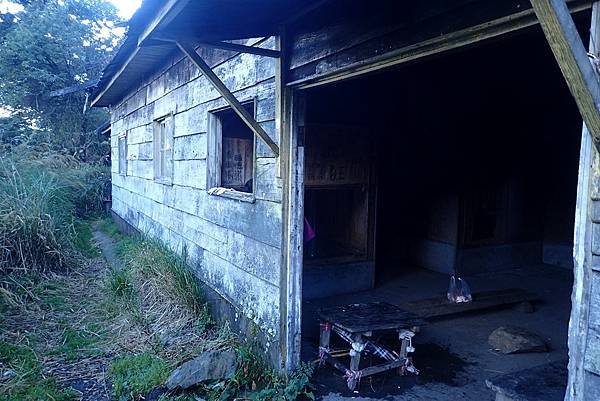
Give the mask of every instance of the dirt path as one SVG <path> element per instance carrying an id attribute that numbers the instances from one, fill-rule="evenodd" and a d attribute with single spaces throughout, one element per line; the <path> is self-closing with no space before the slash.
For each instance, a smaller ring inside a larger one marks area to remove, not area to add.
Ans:
<path id="1" fill-rule="evenodd" d="M 0 400 L 10 401 L 36 397 L 34 393 L 45 394 L 46 399 L 74 399 L 84 401 L 111 401 L 112 387 L 108 376 L 111 362 L 127 346 L 128 338 L 133 330 L 130 323 L 110 297 L 107 288 L 111 270 L 123 270 L 123 263 L 117 255 L 115 240 L 105 233 L 96 229 L 93 236 L 95 244 L 103 254 L 91 259 L 81 259 L 78 266 L 67 272 L 36 277 L 2 278 L 11 290 L 0 299 L 0 374 Z M 13 356 L 12 364 L 2 364 L 2 358 Z M 18 369 L 22 366 L 30 367 L 28 371 Z"/>
<path id="2" fill-rule="evenodd" d="M 133 399 L 156 400 L 165 392 L 162 385 L 175 365 L 203 350 L 230 346 L 232 338 L 228 331 L 201 329 L 199 317 L 177 302 L 161 284 L 165 282 L 165 276 L 137 270 L 122 260 L 116 251 L 121 241 L 132 241 L 117 234 L 113 237 L 107 233 L 117 229 L 109 226 L 110 231 L 104 232 L 98 222 L 93 233 L 94 247 L 99 251 L 96 257 L 80 259 L 77 266 L 60 274 L 0 276 L 0 401 L 38 401 L 42 400 L 65 401 L 109 401 L 115 399 Z M 154 258 L 147 263 L 155 266 L 166 253 L 148 247 L 136 252 L 151 252 Z M 138 261 L 140 255 L 135 253 L 126 257 Z M 122 366 L 115 377 L 114 366 Z M 135 249 L 135 243 L 122 242 Z M 162 397 L 167 400 L 180 398 Z"/>
<path id="3" fill-rule="evenodd" d="M 52 275 L 36 282 L 32 281 L 27 285 L 23 285 L 23 291 L 27 293 L 4 307 L 0 338 L 5 349 L 9 347 L 19 356 L 17 365 L 35 366 L 36 378 L 28 372 L 14 372 L 23 376 L 24 391 L 33 391 L 32 386 L 44 385 L 37 390 L 51 394 L 50 390 L 46 388 L 52 382 L 44 383 L 46 379 L 54 380 L 58 386 L 73 389 L 64 392 L 83 401 L 110 401 L 110 384 L 107 379 L 107 372 L 113 352 L 107 340 L 106 315 L 99 307 L 104 299 L 102 288 L 108 267 L 105 261 L 100 257 L 84 263 L 80 268 L 61 275 Z"/>
<path id="4" fill-rule="evenodd" d="M 116 250 L 116 241 L 111 237 L 105 233 L 99 230 L 95 230 L 93 233 L 93 237 L 97 245 L 100 249 L 104 259 L 113 269 L 118 270 L 124 270 L 124 265 L 122 261 L 118 256 Z"/>

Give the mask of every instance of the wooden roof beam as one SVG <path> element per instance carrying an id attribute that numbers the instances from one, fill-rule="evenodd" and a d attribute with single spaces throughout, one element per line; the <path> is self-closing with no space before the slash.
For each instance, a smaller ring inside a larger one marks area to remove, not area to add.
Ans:
<path id="1" fill-rule="evenodd" d="M 203 74 L 227 102 L 243 121 L 254 133 L 261 140 L 271 149 L 275 156 L 279 157 L 279 146 L 275 143 L 261 126 L 256 121 L 252 115 L 247 111 L 226 86 L 218 77 L 207 63 L 202 59 L 193 46 L 186 42 L 178 40 L 164 39 L 163 40 L 175 43 L 180 50 L 198 67 Z"/>
<path id="2" fill-rule="evenodd" d="M 600 87 L 596 70 L 591 63 L 567 6 L 564 0 L 531 0 L 532 6 L 563 75 L 585 123 L 596 142 L 600 142 Z"/>
<path id="3" fill-rule="evenodd" d="M 257 47 L 238 44 L 226 42 L 214 41 L 202 41 L 198 42 L 199 46 L 212 48 L 236 52 L 241 53 L 247 53 L 262 56 L 276 58 L 280 58 L 280 51 L 276 50 L 266 49 Z"/>
<path id="4" fill-rule="evenodd" d="M 190 43 L 192 42 L 197 45 L 202 47 L 218 49 L 240 53 L 245 53 L 268 57 L 274 58 L 278 58 L 282 55 L 280 51 L 233 43 L 218 41 L 210 41 L 196 40 L 195 38 L 186 36 L 185 41 Z M 171 35 L 160 34 L 151 37 L 146 40 L 143 46 L 155 46 L 164 45 L 166 41 L 174 43 L 179 40 L 182 40 L 182 37 Z"/>

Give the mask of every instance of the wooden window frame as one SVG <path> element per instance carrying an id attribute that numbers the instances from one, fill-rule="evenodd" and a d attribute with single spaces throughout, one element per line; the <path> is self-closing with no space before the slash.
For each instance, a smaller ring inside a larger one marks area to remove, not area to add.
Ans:
<path id="1" fill-rule="evenodd" d="M 208 111 L 208 135 L 207 139 L 208 143 L 207 166 L 207 192 L 211 195 L 224 197 L 251 203 L 255 202 L 257 158 L 257 141 L 256 134 L 252 131 L 253 139 L 252 186 L 252 192 L 246 192 L 240 191 L 230 188 L 222 187 L 221 182 L 222 154 L 222 140 L 223 134 L 220 114 L 225 111 L 232 110 L 232 106 L 226 106 Z M 244 107 L 251 103 L 253 107 L 253 117 L 256 117 L 256 111 L 257 103 L 255 97 L 244 101 L 240 102 Z"/>
<path id="2" fill-rule="evenodd" d="M 172 185 L 173 181 L 174 164 L 173 155 L 174 131 L 174 122 L 173 113 L 170 113 L 153 120 L 153 158 L 154 180 L 165 185 Z"/>
<path id="3" fill-rule="evenodd" d="M 117 144 L 118 144 L 117 158 L 118 168 L 118 174 L 122 176 L 127 176 L 128 160 L 128 145 L 127 141 L 128 133 L 126 130 L 125 133 L 119 135 Z M 121 144 L 124 144 L 122 149 Z"/>

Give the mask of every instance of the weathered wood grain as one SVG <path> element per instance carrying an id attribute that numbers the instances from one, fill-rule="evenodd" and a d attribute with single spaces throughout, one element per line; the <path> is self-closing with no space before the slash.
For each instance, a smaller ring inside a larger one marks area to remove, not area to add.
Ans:
<path id="1" fill-rule="evenodd" d="M 522 302 L 536 300 L 538 297 L 534 294 L 520 289 L 512 288 L 514 289 L 498 290 L 481 292 L 473 294 L 473 301 L 468 303 L 453 304 L 449 303 L 444 294 L 438 297 L 416 301 L 404 303 L 399 306 L 404 309 L 411 312 L 422 318 L 435 318 L 453 315 L 467 312 L 483 310 L 504 305 L 510 305 Z"/>
<path id="2" fill-rule="evenodd" d="M 279 248 L 281 241 L 280 231 L 281 215 L 280 205 L 274 202 L 259 200 L 251 204 L 209 195 L 205 190 L 177 185 L 167 187 L 156 182 L 155 185 L 164 187 L 162 191 L 155 191 L 158 201 L 152 199 L 143 194 L 115 186 L 114 197 L 118 192 L 126 191 L 131 199 L 130 204 L 142 203 L 147 199 L 174 209 L 195 215 L 216 225 L 239 233 L 266 244 Z M 129 182 L 135 179 L 152 182 L 151 180 L 129 175 L 124 181 Z"/>
<path id="3" fill-rule="evenodd" d="M 153 160 L 153 148 L 151 143 L 146 142 L 144 143 L 128 144 L 127 149 L 127 160 Z"/>
<path id="4" fill-rule="evenodd" d="M 324 24 L 323 28 L 307 32 L 297 32 L 290 52 L 293 58 L 291 70 L 286 82 L 290 85 L 304 87 L 331 82 L 377 70 L 474 43 L 536 24 L 536 19 L 528 0 L 512 0 L 497 2 L 473 1 L 456 2 L 435 8 L 428 12 L 417 12 L 412 19 L 406 20 L 400 19 L 395 23 L 380 23 L 380 27 L 372 28 L 377 20 L 369 24 L 351 19 L 335 24 Z M 568 2 L 574 11 L 589 8 L 589 2 Z M 426 9 L 430 2 L 421 4 Z"/>
<path id="5" fill-rule="evenodd" d="M 316 312 L 322 321 L 329 322 L 350 333 L 363 333 L 371 331 L 391 330 L 425 325 L 425 321 L 416 315 L 408 311 L 384 302 L 375 302 L 371 303 L 354 304 L 320 309 Z"/>
<path id="6" fill-rule="evenodd" d="M 584 368 L 589 372 L 600 375 L 600 327 L 590 327 L 589 332 L 587 336 L 587 342 L 585 354 Z"/>
<path id="7" fill-rule="evenodd" d="M 240 103 L 227 87 L 226 83 L 221 80 L 211 68 L 198 54 L 192 46 L 184 42 L 175 42 L 181 51 L 187 55 L 196 65 L 220 94 L 224 97 L 238 115 L 252 130 L 273 152 L 277 157 L 279 154 L 279 147 L 269 136 Z M 238 58 L 243 58 L 243 55 Z M 236 76 L 231 77 L 236 78 Z"/>
<path id="8" fill-rule="evenodd" d="M 226 50 L 234 52 L 243 53 L 247 53 L 267 57 L 280 58 L 280 52 L 276 50 L 266 49 L 250 46 L 227 42 L 211 41 L 202 41 L 195 43 L 202 47 L 214 48 L 219 49 Z"/>
<path id="9" fill-rule="evenodd" d="M 195 134 L 184 136 L 175 136 L 174 141 L 174 160 L 197 160 L 206 159 L 207 155 L 207 134 L 203 133 Z M 176 120 L 177 122 L 177 116 L 175 116 Z"/>
<path id="10" fill-rule="evenodd" d="M 277 164 L 270 149 L 262 147 L 269 157 L 256 160 L 255 203 L 248 203 L 207 194 L 207 171 L 211 168 L 209 161 L 209 113 L 228 104 L 195 65 L 181 55 L 165 61 L 157 72 L 147 77 L 140 77 L 138 84 L 121 103 L 111 108 L 112 129 L 116 134 L 128 131 L 130 170 L 127 176 L 113 175 L 113 211 L 130 224 L 149 236 L 159 239 L 176 252 L 187 252 L 188 262 L 207 285 L 232 303 L 240 314 L 255 322 L 268 336 L 273 346 L 277 346 L 279 326 L 279 296 L 281 253 L 281 180 L 276 178 Z M 276 139 L 280 136 L 275 124 L 275 62 L 260 62 L 263 57 L 250 54 L 233 54 L 229 51 L 198 49 L 199 53 L 216 74 L 231 90 L 234 96 L 242 101 L 254 100 L 256 121 Z M 147 153 L 153 146 L 154 120 L 173 113 L 173 185 L 166 185 L 154 179 L 152 172 L 153 152 Z M 270 49 L 275 49 L 274 37 L 265 40 L 255 39 L 238 42 Z M 116 153 L 117 140 L 111 137 L 111 152 Z"/>
<path id="11" fill-rule="evenodd" d="M 585 387 L 588 375 L 584 366 L 588 331 L 589 313 L 591 290 L 590 285 L 594 262 L 594 256 L 592 252 L 592 229 L 593 223 L 590 215 L 592 206 L 592 201 L 597 198 L 595 194 L 600 176 L 600 169 L 598 165 L 598 152 L 593 143 L 592 137 L 584 123 L 581 135 L 581 149 L 580 153 L 575 220 L 574 245 L 574 267 L 573 276 L 574 280 L 571 298 L 572 306 L 571 311 L 568 337 L 569 357 L 569 371 L 567 389 L 565 397 L 565 401 L 578 401 Z M 592 9 L 589 50 L 593 53 L 597 53 L 600 40 L 600 3 L 595 2 Z"/>
<path id="12" fill-rule="evenodd" d="M 173 184 L 178 185 L 201 189 L 206 189 L 206 160 L 193 160 L 175 160 L 173 163 Z"/>

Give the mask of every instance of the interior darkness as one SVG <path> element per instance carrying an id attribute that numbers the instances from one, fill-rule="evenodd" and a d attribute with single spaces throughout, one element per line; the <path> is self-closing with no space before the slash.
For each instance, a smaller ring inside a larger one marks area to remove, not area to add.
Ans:
<path id="1" fill-rule="evenodd" d="M 353 127 L 347 135 L 338 133 L 337 139 L 343 149 L 353 143 L 367 154 L 374 153 L 368 177 L 362 177 L 376 193 L 375 257 L 379 279 L 396 272 L 383 266 L 398 266 L 397 260 L 412 262 L 409 250 L 418 238 L 429 238 L 455 245 L 459 249 L 533 241 L 572 244 L 579 150 L 582 121 L 548 46 L 538 28 L 532 28 L 522 33 L 385 72 L 307 91 L 306 159 L 310 158 L 310 141 L 317 141 L 323 126 Z M 338 189 L 333 184 L 326 189 L 306 187 L 305 216 L 314 224 L 319 246 L 306 245 L 309 259 L 347 253 L 367 257 L 369 245 L 352 247 L 352 239 L 342 238 L 352 225 L 355 232 L 369 232 L 369 223 L 364 220 L 364 212 L 348 211 L 365 206 L 366 185 L 344 176 Z M 367 132 L 371 145 L 365 145 L 360 132 Z M 368 242 L 367 235 L 363 234 L 358 243 Z M 350 216 L 357 213 L 362 217 L 357 219 Z M 354 250 L 343 250 L 344 245 Z"/>
<path id="2" fill-rule="evenodd" d="M 253 131 L 248 127 L 231 107 L 225 109 L 216 113 L 221 122 L 223 136 L 235 138 L 248 139 L 253 140 Z M 241 104 L 253 117 L 254 115 L 254 101 Z"/>

